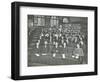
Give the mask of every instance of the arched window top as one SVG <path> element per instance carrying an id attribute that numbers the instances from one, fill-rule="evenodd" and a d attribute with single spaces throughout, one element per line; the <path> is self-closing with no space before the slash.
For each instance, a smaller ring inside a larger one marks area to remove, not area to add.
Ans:
<path id="1" fill-rule="evenodd" d="M 69 22 L 68 18 L 63 18 L 63 23 L 69 23 Z"/>

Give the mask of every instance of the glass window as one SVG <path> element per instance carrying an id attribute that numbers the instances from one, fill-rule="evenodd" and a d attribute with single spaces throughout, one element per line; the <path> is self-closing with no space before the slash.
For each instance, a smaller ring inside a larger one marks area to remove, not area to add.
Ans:
<path id="1" fill-rule="evenodd" d="M 58 18 L 56 16 L 52 16 L 51 19 L 51 27 L 56 26 L 58 26 L 59 22 Z"/>

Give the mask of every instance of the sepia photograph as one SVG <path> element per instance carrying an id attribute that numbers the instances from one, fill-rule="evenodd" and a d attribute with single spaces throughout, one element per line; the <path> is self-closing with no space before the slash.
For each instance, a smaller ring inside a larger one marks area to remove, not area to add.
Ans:
<path id="1" fill-rule="evenodd" d="M 44 66 L 53 65 L 51 66 L 58 65 L 72 65 L 83 64 L 87 64 L 88 62 L 88 42 L 87 44 L 88 40 L 88 18 L 86 17 L 79 17 L 63 16 L 59 16 L 37 15 L 28 15 L 27 17 L 27 21 L 28 37 L 28 44 L 27 42 L 28 46 L 28 66 Z"/>

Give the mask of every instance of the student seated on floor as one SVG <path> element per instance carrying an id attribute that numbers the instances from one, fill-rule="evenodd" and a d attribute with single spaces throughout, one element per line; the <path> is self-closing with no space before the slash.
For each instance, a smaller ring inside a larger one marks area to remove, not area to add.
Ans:
<path id="1" fill-rule="evenodd" d="M 82 47 L 81 49 L 79 44 L 77 44 L 77 46 L 73 52 L 74 55 L 72 57 L 76 59 L 79 59 L 80 63 L 84 62 L 83 61 L 84 54 L 83 51 Z"/>

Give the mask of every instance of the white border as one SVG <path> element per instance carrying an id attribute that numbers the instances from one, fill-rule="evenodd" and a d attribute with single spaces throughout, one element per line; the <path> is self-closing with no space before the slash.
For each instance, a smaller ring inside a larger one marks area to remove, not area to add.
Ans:
<path id="1" fill-rule="evenodd" d="M 94 11 L 90 10 L 91 11 L 84 10 L 80 10 L 64 9 L 48 8 L 32 7 L 26 7 L 22 6 L 24 7 L 20 7 L 20 74 L 21 76 L 30 75 L 34 75 L 49 74 L 65 73 L 69 73 L 84 72 L 93 72 L 94 70 Z M 31 67 L 27 67 L 27 15 L 29 14 L 37 15 L 36 14 L 40 15 L 38 14 L 43 15 L 51 15 L 66 16 L 71 16 L 84 17 L 88 17 L 88 64 L 80 65 L 70 65 L 54 66 L 47 66 Z"/>

